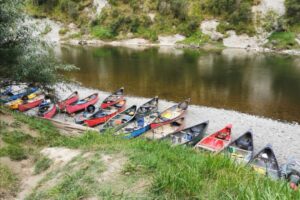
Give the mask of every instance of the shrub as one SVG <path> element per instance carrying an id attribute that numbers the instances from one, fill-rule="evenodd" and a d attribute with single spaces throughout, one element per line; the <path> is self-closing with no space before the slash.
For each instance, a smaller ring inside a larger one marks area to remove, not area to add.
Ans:
<path id="1" fill-rule="evenodd" d="M 100 26 L 95 26 L 91 28 L 91 34 L 95 37 L 102 39 L 110 39 L 114 36 L 113 35 L 110 30 L 104 27 Z"/>
<path id="2" fill-rule="evenodd" d="M 282 49 L 290 48 L 298 46 L 297 42 L 295 40 L 295 33 L 291 32 L 275 32 L 268 38 L 269 40 L 269 44 L 271 43 L 273 46 L 273 48 Z"/>
<path id="3" fill-rule="evenodd" d="M 286 16 L 287 22 L 291 25 L 295 25 L 299 24 L 300 20 L 300 0 L 285 0 L 286 13 L 285 18 Z"/>

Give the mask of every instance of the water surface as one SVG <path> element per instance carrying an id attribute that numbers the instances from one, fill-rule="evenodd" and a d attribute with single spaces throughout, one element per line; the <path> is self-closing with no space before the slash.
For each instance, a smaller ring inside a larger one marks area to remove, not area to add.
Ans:
<path id="1" fill-rule="evenodd" d="M 157 95 L 161 98 L 173 101 L 180 101 L 191 96 L 193 104 L 234 110 L 280 120 L 300 122 L 300 57 L 247 52 L 243 50 L 229 49 L 218 51 L 180 50 L 165 48 L 133 49 L 122 47 L 77 47 L 63 46 L 58 49 L 57 54 L 63 61 L 74 64 L 81 69 L 66 75 L 74 80 L 81 82 L 83 86 L 95 88 L 105 91 L 112 91 L 124 85 L 127 94 L 136 96 L 151 97 Z"/>

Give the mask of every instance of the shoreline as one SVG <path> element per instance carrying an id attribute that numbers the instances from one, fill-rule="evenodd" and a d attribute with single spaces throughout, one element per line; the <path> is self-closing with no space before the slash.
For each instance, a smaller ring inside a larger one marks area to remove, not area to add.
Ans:
<path id="1" fill-rule="evenodd" d="M 294 49 L 275 50 L 267 48 L 247 48 L 231 47 L 219 46 L 215 44 L 211 43 L 206 43 L 202 45 L 194 45 L 175 43 L 176 44 L 171 43 L 167 44 L 153 43 L 149 41 L 142 38 L 132 38 L 134 39 L 115 40 L 111 41 L 107 41 L 95 39 L 75 39 L 61 40 L 56 44 L 61 45 L 82 46 L 93 47 L 110 46 L 115 47 L 138 48 L 148 48 L 159 47 L 163 48 L 186 49 L 190 49 L 195 50 L 199 49 L 204 50 L 218 50 L 231 49 L 244 50 L 248 52 L 263 53 L 270 53 L 282 55 L 300 56 L 300 50 Z"/>
<path id="2" fill-rule="evenodd" d="M 185 127 L 189 127 L 196 124 L 209 120 L 209 124 L 207 134 L 210 134 L 222 128 L 231 122 L 233 125 L 233 134 L 232 132 L 233 140 L 251 128 L 254 133 L 254 139 L 255 153 L 269 143 L 272 145 L 279 162 L 284 163 L 288 158 L 293 157 L 300 159 L 300 148 L 297 141 L 300 141 L 300 135 L 296 134 L 300 129 L 300 124 L 296 123 L 289 123 L 264 117 L 247 114 L 232 110 L 228 110 L 191 104 L 186 115 Z M 59 84 L 54 88 L 56 88 L 58 96 L 62 99 L 68 96 L 71 91 L 78 90 L 81 99 L 95 92 L 99 93 L 99 100 L 96 106 L 111 92 L 101 91 L 97 89 L 89 88 L 76 84 Z M 149 98 L 126 95 L 126 87 L 125 89 L 125 94 L 127 101 L 127 107 L 134 105 L 139 106 L 148 100 Z M 178 102 L 174 102 L 163 99 L 159 99 L 159 111 L 162 111 Z M 63 122 L 69 122 L 74 123 L 74 119 L 64 114 L 57 114 L 54 118 L 55 120 L 59 120 Z M 27 114 L 34 115 L 36 111 L 36 108 L 27 112 Z M 102 126 L 100 125 L 95 128 L 98 129 Z"/>

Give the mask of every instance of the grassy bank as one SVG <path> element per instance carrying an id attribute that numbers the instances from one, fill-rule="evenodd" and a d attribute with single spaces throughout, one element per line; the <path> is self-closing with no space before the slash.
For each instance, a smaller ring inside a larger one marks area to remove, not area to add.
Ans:
<path id="1" fill-rule="evenodd" d="M 47 170 L 44 177 L 29 195 L 28 199 L 79 199 L 91 197 L 110 199 L 244 199 L 296 199 L 300 197 L 300 192 L 291 191 L 285 182 L 271 180 L 256 174 L 246 167 L 236 165 L 222 155 L 216 156 L 206 153 L 197 152 L 187 147 L 171 147 L 168 142 L 148 141 L 140 139 L 132 140 L 126 140 L 113 136 L 109 133 L 101 135 L 97 132 L 87 132 L 79 137 L 68 137 L 60 135 L 58 130 L 48 121 L 33 118 L 17 113 L 12 113 L 14 120 L 8 123 L 1 119 L 1 140 L 4 145 L 0 150 L 0 152 L 6 152 L 7 145 L 22 148 L 23 155 L 15 157 L 19 152 L 0 154 L 3 158 L 7 156 L 14 160 L 22 160 L 34 157 L 35 167 L 35 173 L 42 173 Z M 63 166 L 55 168 L 49 159 L 43 157 L 38 153 L 46 147 L 63 147 L 80 151 L 81 153 Z M 16 184 L 17 177 L 5 178 L 12 184 Z M 120 168 L 120 173 L 113 173 L 115 168 Z M 12 131 L 21 131 L 13 135 Z M 11 192 L 8 187 L 5 192 Z M 32 133 L 38 134 L 32 137 Z M 105 156 L 110 158 L 105 160 Z"/>

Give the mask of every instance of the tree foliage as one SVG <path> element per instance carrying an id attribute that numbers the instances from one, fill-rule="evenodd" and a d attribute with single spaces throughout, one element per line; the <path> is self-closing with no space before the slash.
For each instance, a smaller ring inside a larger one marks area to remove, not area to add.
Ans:
<path id="1" fill-rule="evenodd" d="M 294 25 L 298 24 L 299 26 L 300 22 L 300 0 L 285 0 L 286 14 L 287 21 L 290 25 Z"/>
<path id="2" fill-rule="evenodd" d="M 45 43 L 39 40 L 39 37 L 32 37 L 33 30 L 26 22 L 26 16 L 22 13 L 23 0 L 0 0 L 0 57 L 1 61 L 0 66 L 0 78 L 8 78 L 15 81 L 26 82 L 33 82 L 43 84 L 45 85 L 54 83 L 62 78 L 59 74 L 61 70 L 70 70 L 75 68 L 69 65 L 64 65 L 56 61 L 55 57 L 49 50 L 49 46 Z"/>

